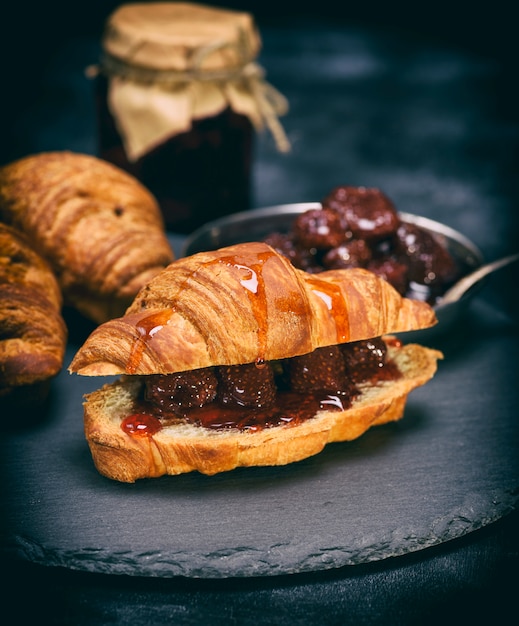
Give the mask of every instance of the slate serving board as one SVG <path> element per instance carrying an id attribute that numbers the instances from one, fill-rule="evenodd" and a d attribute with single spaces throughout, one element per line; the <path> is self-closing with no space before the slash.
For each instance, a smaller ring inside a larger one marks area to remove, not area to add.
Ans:
<path id="1" fill-rule="evenodd" d="M 130 486 L 109 481 L 95 471 L 82 430 L 81 396 L 103 382 L 71 376 L 65 371 L 56 379 L 48 407 L 30 420 L 21 415 L 2 415 L 0 550 L 33 562 L 95 572 L 162 577 L 179 575 L 210 578 L 263 576 L 320 570 L 386 559 L 454 539 L 493 522 L 517 507 L 519 495 L 519 408 L 519 320 L 511 318 L 485 290 L 472 303 L 462 324 L 431 344 L 446 353 L 436 378 L 411 395 L 403 421 L 374 429 L 353 443 L 333 444 L 316 457 L 282 468 L 251 468 L 211 477 L 194 474 L 143 481 Z M 264 30 L 265 46 L 264 63 L 272 84 L 280 87 L 292 106 L 284 122 L 295 147 L 290 159 L 272 152 L 268 137 L 260 142 L 255 177 L 256 207 L 291 202 L 296 198 L 319 198 L 336 184 L 364 182 L 384 189 L 401 210 L 426 216 L 451 226 L 480 244 L 488 260 L 515 248 L 517 229 L 513 158 L 517 127 L 498 116 L 494 98 L 495 71 L 491 65 L 421 43 L 375 37 L 332 29 L 317 29 L 313 23 L 309 29 Z M 76 97 L 62 98 L 62 88 L 40 116 L 32 114 L 22 127 L 31 144 L 19 146 L 27 154 L 51 147 L 71 148 L 69 126 L 71 102 L 81 103 L 83 115 L 90 96 L 77 77 L 96 55 L 74 47 L 64 58 L 75 60 L 76 73 L 66 89 Z M 94 124 L 89 112 L 78 139 L 82 151 L 93 150 Z M 66 359 L 68 364 L 79 344 L 81 332 L 73 333 Z M 506 78 L 506 91 L 501 107 L 512 112 Z M 325 114 L 316 116 L 316 94 Z M 54 112 L 49 125 L 47 111 Z"/>
<path id="2" fill-rule="evenodd" d="M 1 437 L 2 481 L 2 550 L 34 562 L 96 572 L 160 577 L 181 576 L 210 578 L 264 576 L 320 570 L 375 561 L 418 550 L 458 537 L 493 522 L 517 506 L 519 491 L 519 424 L 517 419 L 519 338 L 515 321 L 477 297 L 462 327 L 435 342 L 446 354 L 435 379 L 411 395 L 403 421 L 373 429 L 355 442 L 329 445 L 322 454 L 287 467 L 241 469 L 212 477 L 193 474 L 140 481 L 132 485 L 115 483 L 97 474 L 82 432 L 82 396 L 105 381 L 71 376 L 65 370 L 55 381 L 48 408 L 23 426 L 16 426 L 17 415 L 5 420 L 12 425 Z M 67 365 L 81 340 L 81 333 L 71 336 Z"/>

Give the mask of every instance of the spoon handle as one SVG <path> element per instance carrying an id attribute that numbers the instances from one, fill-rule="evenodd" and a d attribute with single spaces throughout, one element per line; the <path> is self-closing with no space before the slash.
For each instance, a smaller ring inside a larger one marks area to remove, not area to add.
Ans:
<path id="1" fill-rule="evenodd" d="M 459 281 L 445 293 L 441 300 L 442 305 L 451 303 L 456 301 L 469 289 L 487 275 L 512 263 L 519 260 L 519 253 L 515 253 L 492 262 L 485 264 Z"/>

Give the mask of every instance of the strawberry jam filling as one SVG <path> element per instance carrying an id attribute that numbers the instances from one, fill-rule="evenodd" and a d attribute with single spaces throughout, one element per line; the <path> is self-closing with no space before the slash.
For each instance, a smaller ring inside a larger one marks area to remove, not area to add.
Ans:
<path id="1" fill-rule="evenodd" d="M 398 378 L 400 374 L 396 366 L 387 356 L 387 346 L 381 338 L 321 348 L 309 354 L 280 361 L 216 367 L 167 375 L 158 374 L 143 377 L 142 395 L 135 404 L 133 413 L 123 421 L 122 428 L 131 435 L 153 434 L 163 426 L 181 421 L 212 429 L 235 429 L 253 431 L 280 425 L 297 425 L 323 410 L 338 411 L 347 410 L 360 392 L 359 385 L 368 381 L 373 384 Z"/>

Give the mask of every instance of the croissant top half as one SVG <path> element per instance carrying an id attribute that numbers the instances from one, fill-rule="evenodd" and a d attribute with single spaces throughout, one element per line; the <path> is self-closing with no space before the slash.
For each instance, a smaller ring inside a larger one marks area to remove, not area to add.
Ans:
<path id="1" fill-rule="evenodd" d="M 23 158 L 0 168 L 0 219 L 25 234 L 34 248 L 49 262 L 60 284 L 65 303 L 78 309 L 83 314 L 98 323 L 122 314 L 143 285 L 173 260 L 173 254 L 164 231 L 162 218 L 157 202 L 150 192 L 133 177 L 114 166 L 93 156 L 64 151 L 37 154 Z"/>
<path id="2" fill-rule="evenodd" d="M 124 317 L 112 320 L 96 328 L 75 356 L 69 368 L 71 372 L 88 375 L 173 373 L 218 365 L 241 364 L 286 358 L 307 353 L 320 347 L 432 326 L 436 321 L 434 310 L 425 303 L 404 298 L 384 280 L 363 269 L 335 270 L 313 275 L 294 268 L 288 260 L 265 243 L 247 243 L 193 255 L 173 262 L 140 291 Z"/>

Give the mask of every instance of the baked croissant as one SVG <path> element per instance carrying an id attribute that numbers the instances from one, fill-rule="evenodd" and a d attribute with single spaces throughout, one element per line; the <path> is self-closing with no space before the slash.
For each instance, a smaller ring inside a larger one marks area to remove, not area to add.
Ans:
<path id="1" fill-rule="evenodd" d="M 70 370 L 85 375 L 142 374 L 169 373 L 215 366 L 269 361 L 308 353 L 321 347 L 427 327 L 437 322 L 434 311 L 424 302 L 403 298 L 384 280 L 363 269 L 334 270 L 315 275 L 296 269 L 286 258 L 265 243 L 247 243 L 198 254 L 175 261 L 143 288 L 122 318 L 112 320 L 94 330 L 72 361 Z"/>
<path id="2" fill-rule="evenodd" d="M 43 400 L 48 390 L 48 382 L 62 369 L 67 335 L 66 327 L 61 314 L 62 296 L 57 282 L 46 261 L 33 251 L 25 237 L 10 227 L 0 223 L 0 399 L 17 397 L 20 401 L 24 396 L 36 403 Z M 32 389 L 27 393 L 29 385 Z"/>
<path id="3" fill-rule="evenodd" d="M 383 335 L 432 326 L 437 318 L 428 304 L 403 298 L 383 279 L 362 269 L 331 271 L 314 276 L 294 268 L 289 261 L 265 243 L 250 243 L 199 254 L 173 262 L 141 290 L 124 316 L 97 327 L 73 358 L 69 371 L 85 375 L 123 374 L 119 379 L 84 397 L 84 431 L 97 470 L 106 477 L 125 482 L 195 470 L 210 475 L 243 466 L 288 464 L 318 453 L 328 442 L 353 440 L 373 426 L 402 418 L 408 394 L 434 376 L 441 352 L 414 344 L 404 345 L 398 338 Z"/>
<path id="4" fill-rule="evenodd" d="M 121 314 L 142 286 L 173 260 L 173 254 L 165 234 L 161 215 L 156 200 L 136 179 L 114 166 L 92 156 L 63 151 L 43 153 L 26 157 L 0 168 L 0 219 L 25 233 L 32 245 L 49 263 L 58 279 L 66 305 L 74 307 L 97 324 Z"/>

